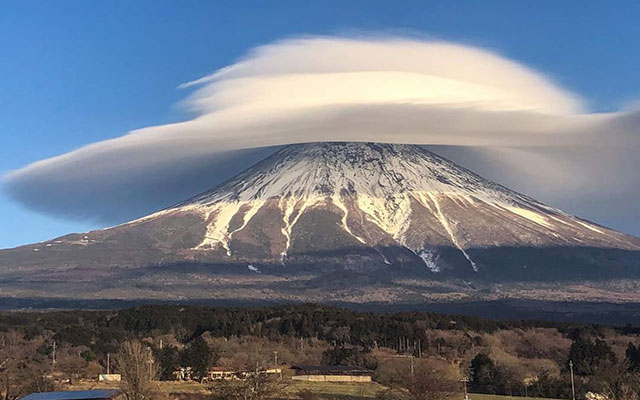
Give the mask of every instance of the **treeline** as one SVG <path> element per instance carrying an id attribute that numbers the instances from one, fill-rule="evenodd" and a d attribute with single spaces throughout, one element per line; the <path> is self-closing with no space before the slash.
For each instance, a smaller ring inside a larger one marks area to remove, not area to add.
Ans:
<path id="1" fill-rule="evenodd" d="M 236 370 L 295 364 L 358 365 L 374 370 L 379 381 L 393 384 L 399 371 L 406 376 L 409 366 L 419 368 L 420 363 L 410 364 L 408 360 L 441 363 L 443 369 L 452 368 L 461 376 L 452 379 L 459 383 L 463 376 L 468 376 L 470 389 L 476 392 L 561 398 L 570 396 L 570 368 L 574 369 L 576 391 L 582 396 L 589 391 L 614 395 L 626 391 L 640 393 L 640 340 L 638 329 L 630 326 L 619 328 L 588 324 L 526 321 L 495 321 L 476 317 L 416 312 L 377 314 L 312 304 L 254 308 L 232 308 L 193 306 L 147 306 L 109 311 L 0 312 L 0 359 L 9 361 L 0 371 L 0 392 L 5 385 L 18 394 L 47 383 L 41 376 L 50 376 L 53 369 L 69 381 L 79 378 L 93 378 L 106 369 L 108 356 L 120 352 L 124 342 L 139 342 L 153 354 L 160 380 L 173 380 L 176 371 L 188 367 L 192 378 L 202 380 L 211 366 L 217 365 Z"/>
<path id="2" fill-rule="evenodd" d="M 36 336 L 48 331 L 55 333 L 55 339 L 74 345 L 90 345 L 94 351 L 103 352 L 113 351 L 116 342 L 137 337 L 172 333 L 186 343 L 205 332 L 216 337 L 242 336 L 247 335 L 270 338 L 286 336 L 301 337 L 312 337 L 333 342 L 364 346 L 375 346 L 393 347 L 403 340 L 411 344 L 420 340 L 422 344 L 428 341 L 424 331 L 436 329 L 488 333 L 506 329 L 525 329 L 539 327 L 551 327 L 565 333 L 573 331 L 597 331 L 601 326 L 589 324 L 528 321 L 495 321 L 476 317 L 419 312 L 388 314 L 366 313 L 320 305 L 305 304 L 299 305 L 256 308 L 218 308 L 198 306 L 145 306 L 113 311 L 4 312 L 0 314 L 0 332 L 18 328 L 23 330 L 27 336 Z M 636 329 L 629 326 L 619 330 L 626 333 L 637 333 Z M 347 331 L 349 335 L 340 334 Z"/>
<path id="3" fill-rule="evenodd" d="M 541 373 L 536 375 L 532 374 L 516 381 L 508 369 L 496 363 L 484 352 L 477 354 L 472 360 L 469 366 L 470 378 L 469 387 L 472 392 L 506 395 L 516 395 L 549 398 L 571 398 L 574 388 L 578 397 L 585 398 L 587 392 L 597 393 L 609 399 L 637 399 L 640 395 L 640 347 L 630 342 L 621 360 L 605 340 L 598 338 L 591 338 L 579 333 L 573 340 L 566 358 L 562 364 L 560 374 Z M 572 377 L 573 373 L 573 389 L 570 384 Z"/>

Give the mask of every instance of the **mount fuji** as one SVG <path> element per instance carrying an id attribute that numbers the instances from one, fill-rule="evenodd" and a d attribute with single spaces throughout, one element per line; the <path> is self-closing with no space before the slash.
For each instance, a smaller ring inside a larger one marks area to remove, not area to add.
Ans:
<path id="1" fill-rule="evenodd" d="M 415 302 L 474 298 L 567 296 L 568 292 L 591 296 L 597 292 L 602 299 L 610 300 L 633 295 L 640 272 L 640 239 L 568 214 L 481 177 L 419 146 L 370 143 L 312 143 L 289 145 L 213 189 L 161 211 L 115 227 L 57 238 L 49 241 L 0 251 L 0 293 L 10 297 L 35 297 L 192 299 L 203 298 L 303 301 L 386 302 Z"/>

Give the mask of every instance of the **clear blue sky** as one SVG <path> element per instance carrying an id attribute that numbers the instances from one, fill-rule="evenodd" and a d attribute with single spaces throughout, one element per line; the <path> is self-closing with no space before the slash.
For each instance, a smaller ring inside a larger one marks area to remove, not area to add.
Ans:
<path id="1" fill-rule="evenodd" d="M 239 1 L 116 1 L 0 1 L 0 174 L 21 167 L 31 162 L 63 153 L 86 144 L 120 135 L 131 129 L 177 121 L 187 117 L 174 106 L 186 93 L 176 89 L 177 84 L 198 78 L 235 60 L 251 47 L 296 34 L 335 34 L 361 32 L 410 32 L 469 43 L 492 49 L 544 72 L 562 85 L 588 99 L 592 111 L 616 110 L 640 97 L 640 1 L 373 1 Z M 90 222 L 58 220 L 26 210 L 0 194 L 0 249 L 42 240 L 73 231 L 81 231 L 97 227 Z"/>

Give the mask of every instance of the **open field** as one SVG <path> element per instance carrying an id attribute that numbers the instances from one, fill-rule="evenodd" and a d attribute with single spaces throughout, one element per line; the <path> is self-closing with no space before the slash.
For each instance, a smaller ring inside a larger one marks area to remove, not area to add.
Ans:
<path id="1" fill-rule="evenodd" d="M 468 397 L 472 400 L 551 400 L 549 399 L 545 399 L 533 397 L 529 397 L 507 396 L 500 395 L 482 394 L 478 394 L 470 393 Z"/>
<path id="2" fill-rule="evenodd" d="M 312 382 L 296 381 L 287 387 L 287 393 L 294 395 L 303 390 L 307 390 L 318 395 L 321 398 L 329 399 L 338 398 L 374 398 L 377 392 L 386 388 L 377 382 L 363 383 L 329 382 Z"/>
<path id="3" fill-rule="evenodd" d="M 385 389 L 385 386 L 375 382 L 367 383 L 347 383 L 325 382 L 295 382 L 286 389 L 288 393 L 295 395 L 303 390 L 307 390 L 318 395 L 322 399 L 368 399 L 375 398 L 378 392 Z M 472 400 L 550 400 L 531 397 L 503 396 L 499 395 L 481 394 L 470 393 L 468 397 Z M 461 393 L 460 399 L 464 398 Z"/>
<path id="4" fill-rule="evenodd" d="M 286 393 L 293 398 L 299 398 L 298 393 L 304 390 L 308 391 L 317 395 L 319 399 L 331 400 L 362 399 L 373 399 L 379 391 L 384 390 L 385 386 L 375 382 L 365 383 L 321 382 L 294 381 L 286 389 Z M 195 382 L 174 381 L 170 382 L 159 382 L 161 392 L 171 396 L 168 398 L 193 399 L 205 398 L 208 392 L 206 385 Z M 472 400 L 550 400 L 532 397 L 503 396 L 499 395 L 481 394 L 470 393 L 468 397 Z M 117 384 L 112 383 L 108 384 L 91 381 L 82 381 L 63 389 L 68 390 L 77 390 L 113 388 L 117 388 Z"/>

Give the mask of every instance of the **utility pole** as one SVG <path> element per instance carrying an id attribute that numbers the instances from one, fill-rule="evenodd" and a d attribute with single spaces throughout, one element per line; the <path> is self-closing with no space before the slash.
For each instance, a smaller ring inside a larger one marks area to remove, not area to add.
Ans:
<path id="1" fill-rule="evenodd" d="M 149 380 L 150 382 L 153 381 L 153 357 L 151 348 L 149 348 L 149 357 L 148 361 L 149 367 Z"/>
<path id="2" fill-rule="evenodd" d="M 469 400 L 467 390 L 467 383 L 469 380 L 465 375 L 462 380 L 464 392 L 464 400 Z"/>
<path id="3" fill-rule="evenodd" d="M 570 371 L 571 380 L 572 396 L 572 400 L 575 400 L 575 390 L 574 377 L 573 368 L 573 364 L 572 360 L 569 361 Z"/>
<path id="4" fill-rule="evenodd" d="M 56 343 L 54 340 L 52 347 L 52 373 L 55 372 L 56 356 Z"/>
<path id="5" fill-rule="evenodd" d="M 274 364 L 277 368 L 278 362 L 278 351 L 273 351 L 274 355 Z"/>
<path id="6" fill-rule="evenodd" d="M 260 362 L 256 361 L 255 378 L 254 393 L 259 393 L 258 387 L 260 379 L 258 379 L 259 377 L 259 363 Z"/>
<path id="7" fill-rule="evenodd" d="M 110 373 L 110 353 L 107 353 L 107 364 L 106 362 L 107 368 L 107 375 L 111 374 Z"/>

